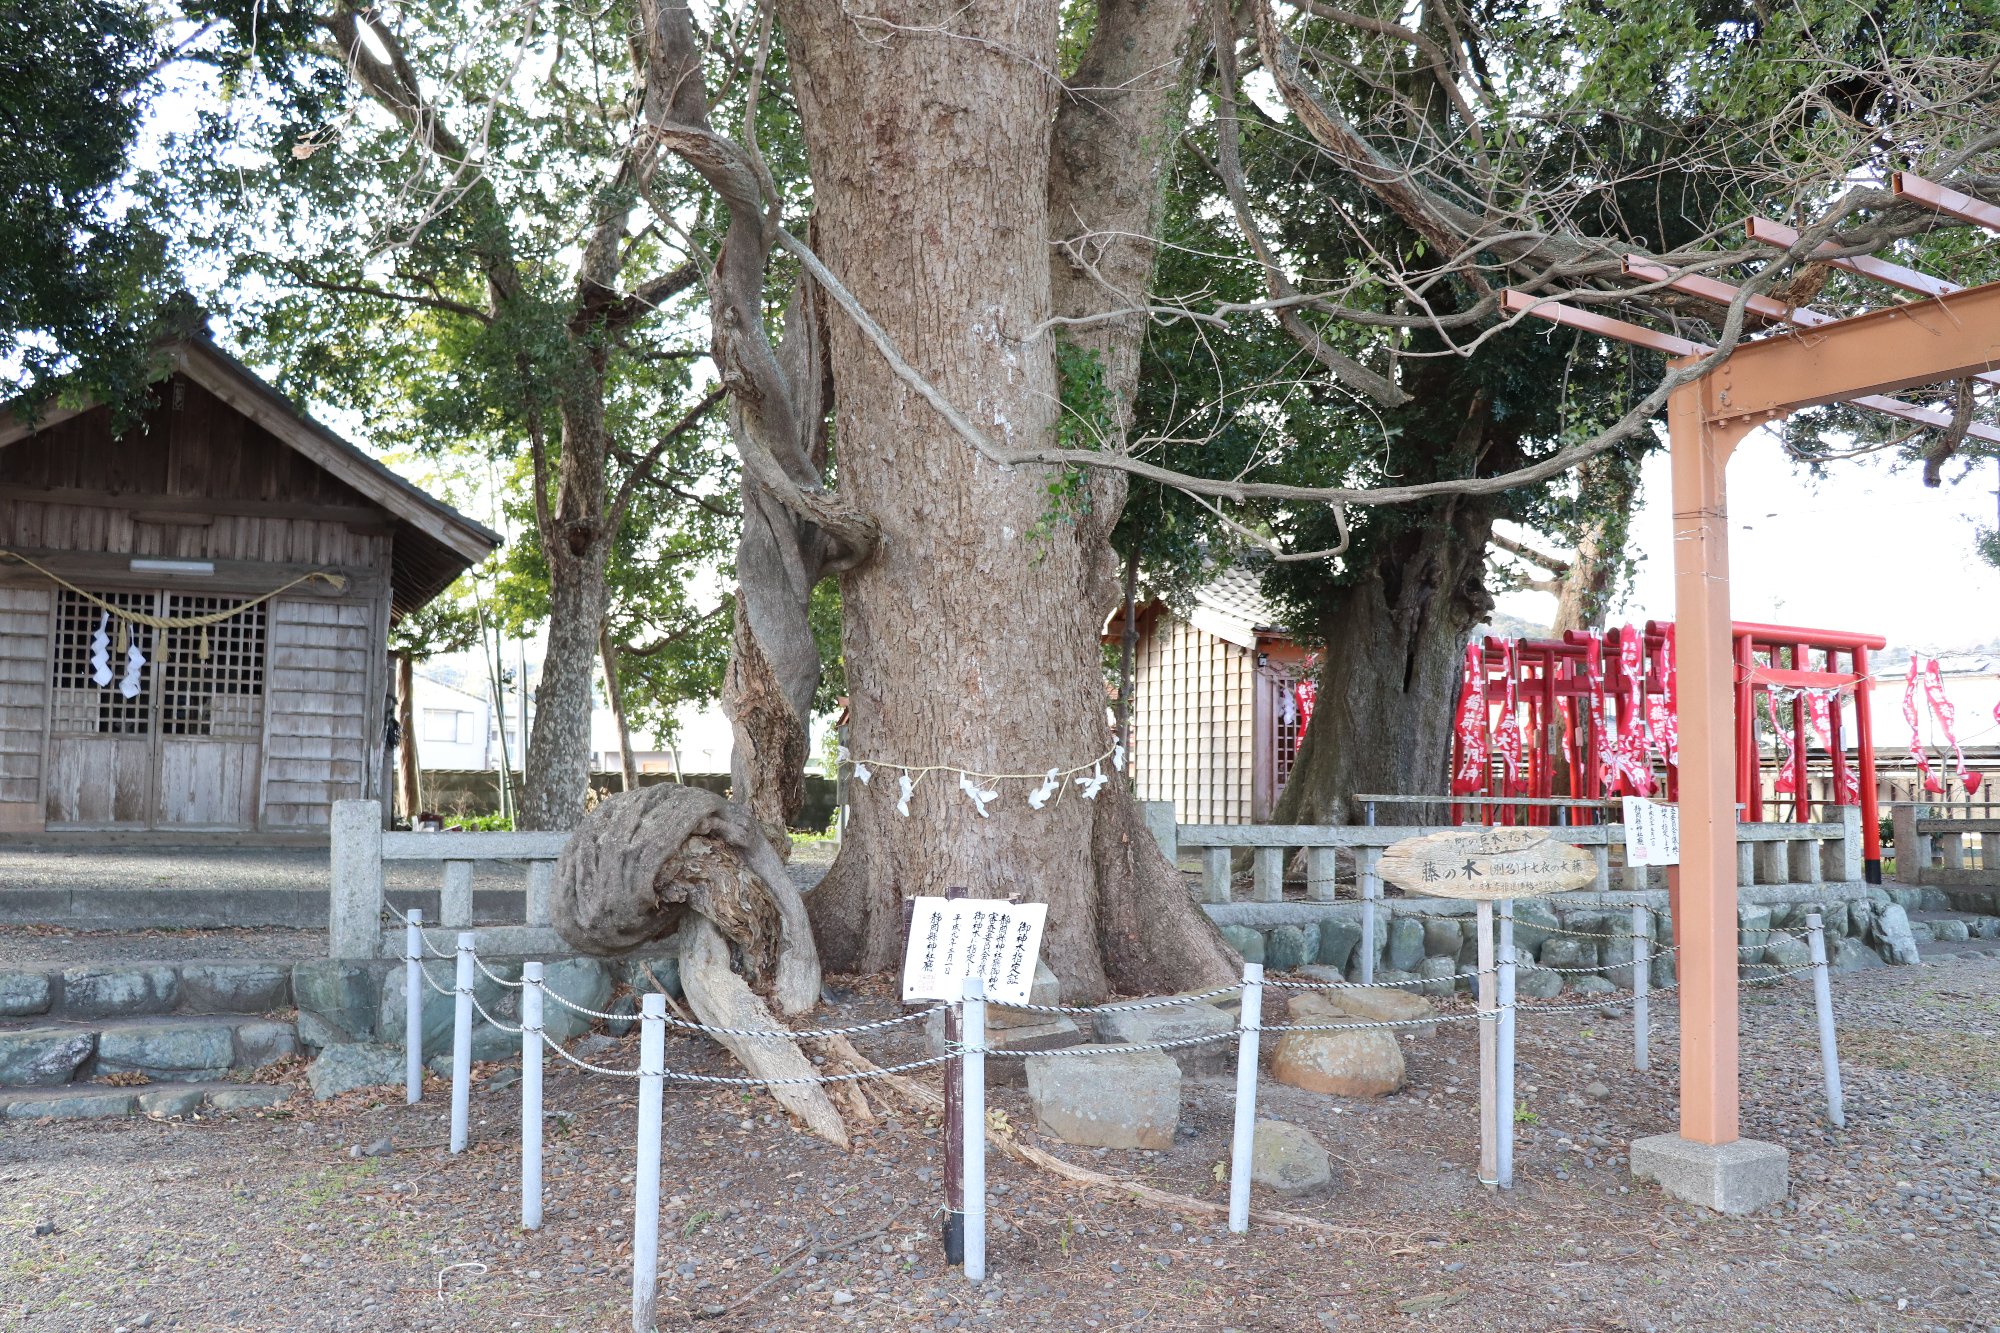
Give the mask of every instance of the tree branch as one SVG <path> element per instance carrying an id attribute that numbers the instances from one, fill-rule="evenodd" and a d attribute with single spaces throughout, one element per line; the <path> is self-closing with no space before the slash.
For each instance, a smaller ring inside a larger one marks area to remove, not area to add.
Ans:
<path id="1" fill-rule="evenodd" d="M 668 447 L 696 426 L 712 408 L 727 396 L 727 387 L 719 385 L 706 394 L 654 443 L 627 472 L 607 512 L 606 531 L 614 533 L 620 529 L 637 485 L 650 480 L 651 469 Z"/>

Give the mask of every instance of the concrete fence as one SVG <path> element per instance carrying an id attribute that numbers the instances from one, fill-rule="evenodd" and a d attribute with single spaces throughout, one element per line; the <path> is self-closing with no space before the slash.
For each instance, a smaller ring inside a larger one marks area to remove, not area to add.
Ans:
<path id="1" fill-rule="evenodd" d="M 1247 850 L 1251 856 L 1250 902 L 1282 902 L 1285 869 L 1295 852 L 1305 854 L 1307 901 L 1332 902 L 1336 896 L 1336 859 L 1342 851 L 1352 856 L 1357 897 L 1380 898 L 1383 888 L 1378 868 L 1382 852 L 1401 840 L 1460 827 L 1448 825 L 1381 826 L 1173 825 L 1157 807 L 1165 803 L 1148 803 L 1148 824 L 1169 858 L 1176 861 L 1184 850 L 1200 851 L 1203 867 L 1199 900 L 1212 904 L 1232 902 L 1234 854 Z M 1737 830 L 1738 876 L 1740 886 L 1858 882 L 1863 877 L 1859 808 L 1838 807 L 1839 820 L 1809 823 L 1742 823 Z M 1592 854 L 1598 867 L 1594 893 L 1652 889 L 1647 868 L 1622 865 L 1625 833 L 1622 823 L 1549 828 L 1551 834 Z M 1619 865 L 1613 866 L 1612 849 L 1619 849 Z"/>
<path id="2" fill-rule="evenodd" d="M 484 927 L 473 932 L 482 952 L 489 954 L 530 954 L 568 951 L 549 924 L 549 904 L 555 862 L 569 837 L 568 833 L 428 833 L 384 832 L 379 802 L 351 800 L 334 802 L 330 832 L 331 850 L 329 956 L 350 959 L 401 956 L 403 935 L 401 922 L 384 922 L 385 911 L 395 907 L 385 898 L 384 865 L 388 861 L 425 862 L 439 865 L 440 895 L 436 927 L 446 948 L 455 947 L 456 932 L 473 928 L 473 889 L 476 862 L 525 862 L 526 880 L 523 920 L 517 924 Z"/>
<path id="3" fill-rule="evenodd" d="M 1930 804 L 1896 802 L 1891 810 L 1897 861 L 1897 879 L 1906 884 L 1975 886 L 2000 884 L 2000 866 L 1995 866 L 1992 849 L 2000 844 L 2000 815 L 1989 813 L 1951 817 L 1931 813 L 1939 807 Z"/>

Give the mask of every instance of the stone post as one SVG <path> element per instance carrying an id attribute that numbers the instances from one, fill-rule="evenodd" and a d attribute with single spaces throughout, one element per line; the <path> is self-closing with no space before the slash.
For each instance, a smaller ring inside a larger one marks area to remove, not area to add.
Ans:
<path id="1" fill-rule="evenodd" d="M 370 800 L 341 800 L 333 803 L 329 834 L 331 857 L 329 939 L 329 956 L 336 959 L 375 958 L 381 950 L 382 876 L 382 835 L 380 803 Z"/>
<path id="2" fill-rule="evenodd" d="M 1861 809 L 1857 806 L 1835 807 L 1843 831 L 1840 837 L 1826 840 L 1822 846 L 1822 875 L 1828 882 L 1843 883 L 1860 881 L 1863 877 L 1863 842 L 1861 824 Z"/>
<path id="3" fill-rule="evenodd" d="M 1928 862 L 1927 852 L 1917 831 L 1917 808 L 1910 805 L 1897 805 L 1892 808 L 1892 825 L 1897 865 L 1897 879 L 1906 885 L 1922 883 L 1922 872 Z"/>
<path id="4" fill-rule="evenodd" d="M 1162 853 L 1170 864 L 1178 864 L 1178 847 L 1177 826 L 1174 803 L 1170 801 L 1139 801 L 1142 817 L 1148 829 L 1152 834 Z"/>

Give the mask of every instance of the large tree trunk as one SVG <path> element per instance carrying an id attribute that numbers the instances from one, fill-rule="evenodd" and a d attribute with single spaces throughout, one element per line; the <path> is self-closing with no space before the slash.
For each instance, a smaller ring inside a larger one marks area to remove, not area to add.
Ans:
<path id="1" fill-rule="evenodd" d="M 413 661 L 408 653 L 395 654 L 396 672 L 396 701 L 400 739 L 397 755 L 397 811 L 414 827 L 421 805 L 420 771 L 413 691 Z"/>
<path id="2" fill-rule="evenodd" d="M 1442 796 L 1446 789 L 1452 721 L 1462 652 L 1469 632 L 1492 608 L 1482 577 L 1491 513 L 1476 503 L 1461 501 L 1456 507 L 1381 544 L 1366 570 L 1328 603 L 1319 628 L 1324 644 L 1317 702 L 1289 780 L 1271 819 L 1278 824 L 1344 823 L 1359 817 L 1349 799 L 1357 792 Z M 1410 807 L 1397 811 L 1378 811 L 1385 822 L 1429 822 L 1437 811 Z"/>
<path id="3" fill-rule="evenodd" d="M 1098 629 L 1116 594 L 1115 566 L 1094 523 L 1052 507 L 1050 469 L 986 465 L 900 381 L 853 323 L 835 319 L 831 338 L 843 496 L 879 523 L 881 538 L 873 559 L 843 576 L 844 647 L 851 695 L 850 749 L 875 772 L 855 793 L 853 821 L 834 870 L 808 900 L 823 957 L 831 967 L 878 971 L 900 955 L 901 898 L 963 885 L 979 896 L 1020 895 L 1052 905 L 1045 953 L 1070 998 L 1203 984 L 1230 976 L 1229 955 L 1143 830 L 1124 784 L 1114 776 L 1094 802 L 1067 776 L 1062 798 L 1034 811 L 1026 799 L 1048 769 L 1086 768 L 1110 749 Z M 781 7 L 812 166 L 821 254 L 924 376 L 995 435 L 1017 444 L 1049 438 L 1058 401 L 1052 341 L 1038 330 L 1051 313 L 1047 200 L 1058 6 L 1043 0 L 950 13 L 951 35 L 932 32 L 946 15 L 925 4 L 893 3 L 861 20 L 836 7 L 785 0 Z M 961 772 L 1023 775 L 974 784 L 1000 793 L 984 817 L 960 786 Z M 895 806 L 903 770 L 919 782 L 904 818 Z"/>
<path id="4" fill-rule="evenodd" d="M 1567 630 L 1589 630 L 1602 628 L 1617 582 L 1638 482 L 1637 464 L 1622 451 L 1612 450 L 1595 456 L 1578 470 L 1579 501 L 1585 517 L 1577 539 L 1575 556 L 1559 582 L 1557 608 L 1551 628 L 1558 638 Z"/>

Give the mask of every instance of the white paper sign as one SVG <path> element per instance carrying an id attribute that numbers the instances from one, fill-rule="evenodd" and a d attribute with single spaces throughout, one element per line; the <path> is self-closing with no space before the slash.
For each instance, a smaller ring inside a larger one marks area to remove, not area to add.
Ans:
<path id="1" fill-rule="evenodd" d="M 1626 863 L 1630 866 L 1678 866 L 1680 847 L 1678 806 L 1630 796 L 1623 798 L 1623 819 L 1626 836 Z"/>
<path id="2" fill-rule="evenodd" d="M 987 999 L 1004 1004 L 1025 1004 L 1030 997 L 1048 905 L 968 898 L 954 900 L 932 897 L 915 898 L 903 975 L 902 1000 L 956 1000 L 962 998 L 964 980 L 974 976 L 984 977 Z"/>

